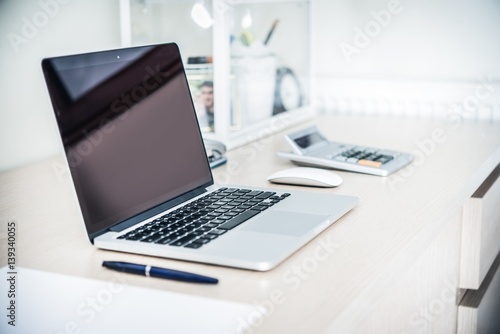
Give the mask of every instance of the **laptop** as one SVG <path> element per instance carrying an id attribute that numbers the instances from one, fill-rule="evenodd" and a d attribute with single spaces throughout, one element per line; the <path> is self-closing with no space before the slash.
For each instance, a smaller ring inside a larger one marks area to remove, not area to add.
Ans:
<path id="1" fill-rule="evenodd" d="M 358 204 L 357 197 L 311 192 L 292 192 L 244 187 L 215 185 L 192 100 L 179 49 L 175 43 L 169 43 L 42 59 L 42 67 L 82 216 L 89 239 L 97 248 L 261 271 L 271 270 Z"/>

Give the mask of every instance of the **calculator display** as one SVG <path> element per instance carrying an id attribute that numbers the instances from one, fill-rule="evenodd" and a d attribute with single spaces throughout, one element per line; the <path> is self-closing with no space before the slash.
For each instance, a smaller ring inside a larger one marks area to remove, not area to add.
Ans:
<path id="1" fill-rule="evenodd" d="M 315 132 L 300 137 L 295 139 L 294 141 L 300 148 L 305 149 L 306 149 L 318 143 L 325 141 L 325 140 L 319 133 Z"/>

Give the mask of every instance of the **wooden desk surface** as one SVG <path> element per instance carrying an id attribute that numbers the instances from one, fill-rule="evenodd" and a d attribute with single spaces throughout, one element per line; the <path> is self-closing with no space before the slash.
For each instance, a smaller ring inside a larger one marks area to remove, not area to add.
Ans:
<path id="1" fill-rule="evenodd" d="M 443 122 L 432 120 L 326 116 L 320 116 L 307 124 L 316 123 L 332 140 L 414 152 L 418 158 L 409 167 L 387 178 L 339 171 L 345 182 L 337 188 L 321 189 L 300 187 L 301 190 L 353 195 L 361 198 L 358 206 L 271 272 L 257 272 L 107 251 L 96 249 L 87 239 L 70 180 L 60 157 L 0 174 L 0 215 L 1 265 L 6 265 L 6 222 L 13 220 L 17 221 L 18 266 L 78 276 L 109 280 L 118 274 L 100 267 L 103 260 L 129 261 L 185 270 L 218 277 L 220 282 L 216 287 L 154 279 L 125 274 L 121 276 L 128 284 L 215 298 L 262 305 L 269 311 L 264 318 L 252 325 L 252 333 L 316 333 L 328 331 L 333 328 L 354 329 L 381 298 L 436 237 L 446 223 L 500 161 L 500 124 Z M 275 156 L 276 150 L 287 148 L 282 140 L 283 132 L 269 137 L 263 137 L 248 145 L 228 152 L 229 164 L 214 169 L 215 183 L 290 189 L 294 187 L 269 184 L 265 178 L 274 172 L 294 165 Z M 272 130 L 280 124 L 270 124 Z"/>

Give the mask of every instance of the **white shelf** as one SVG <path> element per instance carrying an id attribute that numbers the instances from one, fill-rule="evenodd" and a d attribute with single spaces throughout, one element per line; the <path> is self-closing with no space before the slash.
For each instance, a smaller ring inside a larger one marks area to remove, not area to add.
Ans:
<path id="1" fill-rule="evenodd" d="M 230 149 L 257 139 L 264 134 L 271 134 L 276 124 L 281 124 L 278 131 L 283 129 L 282 124 L 292 126 L 314 115 L 311 105 L 312 70 L 311 65 L 311 23 L 311 0 L 236 1 L 232 0 L 213 0 L 204 2 L 211 12 L 214 26 L 206 30 L 198 27 L 190 17 L 190 10 L 196 1 L 180 1 L 158 0 L 152 1 L 120 0 L 122 44 L 124 47 L 137 45 L 176 42 L 179 46 L 185 62 L 185 67 L 192 91 L 205 79 L 213 81 L 214 93 L 214 128 L 202 127 L 205 137 L 220 140 Z M 260 41 L 266 40 L 271 27 L 275 21 L 279 21 L 266 48 L 275 59 L 273 68 L 268 68 L 268 80 L 258 82 L 259 70 L 257 65 L 247 63 L 246 71 L 249 75 L 238 74 L 233 65 L 231 54 L 242 32 L 251 32 L 257 46 Z M 301 90 L 301 106 L 276 115 L 278 110 L 275 106 L 277 90 L 276 74 L 279 67 L 288 67 L 296 74 Z M 205 64 L 187 64 L 188 57 L 212 56 L 213 63 Z M 246 30 L 240 27 L 240 22 L 246 13 L 251 13 L 253 25 Z M 253 117 L 260 112 L 262 116 Z"/>

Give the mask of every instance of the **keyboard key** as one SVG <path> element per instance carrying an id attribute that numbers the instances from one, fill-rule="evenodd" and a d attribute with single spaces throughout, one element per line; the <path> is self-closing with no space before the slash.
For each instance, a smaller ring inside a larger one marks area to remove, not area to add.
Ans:
<path id="1" fill-rule="evenodd" d="M 186 227 L 182 228 L 176 231 L 183 234 L 185 234 L 189 233 L 193 231 L 195 227 L 194 226 L 190 228 Z"/>
<path id="2" fill-rule="evenodd" d="M 237 226 L 256 215 L 261 212 L 257 210 L 249 210 L 247 211 L 246 211 L 240 215 L 235 217 L 223 224 L 219 226 L 219 229 L 224 229 L 228 230 L 233 228 Z"/>
<path id="3" fill-rule="evenodd" d="M 165 237 L 155 241 L 155 243 L 160 244 L 168 244 L 172 242 L 176 239 L 178 238 L 173 236 L 168 236 L 166 237 Z"/>
<path id="4" fill-rule="evenodd" d="M 140 240 L 142 242 L 146 242 L 150 243 L 155 241 L 161 238 L 161 237 L 162 236 L 154 234 L 156 235 L 153 235 Z"/>
<path id="5" fill-rule="evenodd" d="M 217 199 L 214 199 L 208 198 L 204 201 L 208 203 L 207 205 L 211 205 L 209 204 L 213 203 L 217 202 Z"/>
<path id="6" fill-rule="evenodd" d="M 185 245 L 184 247 L 188 248 L 197 249 L 201 247 L 202 245 L 203 247 L 203 243 L 192 242 L 192 243 Z"/>
<path id="7" fill-rule="evenodd" d="M 170 233 L 176 230 L 176 228 L 171 226 L 168 226 L 164 228 L 160 231 L 163 231 L 168 234 L 169 233 Z"/>
<path id="8" fill-rule="evenodd" d="M 246 196 L 251 196 L 253 197 L 258 195 L 264 192 L 255 190 L 253 191 L 252 191 L 246 194 Z"/>
<path id="9" fill-rule="evenodd" d="M 187 235 L 172 243 L 169 245 L 176 246 L 182 246 L 187 243 L 191 241 L 197 237 L 194 235 Z"/>
<path id="10" fill-rule="evenodd" d="M 184 233 L 180 233 L 176 231 L 177 232 L 173 232 L 168 235 L 170 237 L 178 238 L 184 235 Z"/>
<path id="11" fill-rule="evenodd" d="M 167 231 L 163 231 L 163 230 L 149 236 L 148 237 L 152 237 L 156 238 L 152 241 L 156 241 L 167 236 L 168 235 L 172 233 L 173 232 Z"/>
<path id="12" fill-rule="evenodd" d="M 224 196 L 216 195 L 212 196 L 211 197 L 211 198 L 216 199 L 220 199 L 224 198 Z"/>
<path id="13" fill-rule="evenodd" d="M 239 199 L 233 200 L 232 203 L 237 204 L 235 205 L 245 203 L 247 199 L 241 199 L 244 197 L 242 197 Z M 228 202 L 227 204 L 226 202 L 226 205 L 230 205 L 232 204 Z M 253 199 L 253 197 L 249 197 L 251 198 L 247 198 L 249 199 Z"/>
<path id="14" fill-rule="evenodd" d="M 141 239 L 147 237 L 151 235 L 153 233 L 143 232 L 141 233 L 139 233 L 135 234 L 135 236 Z M 138 240 L 137 238 L 136 240 Z"/>
<path id="15" fill-rule="evenodd" d="M 128 237 L 127 236 L 126 240 L 129 240 L 136 241 L 141 239 L 145 236 L 139 235 L 132 235 Z"/>
<path id="16" fill-rule="evenodd" d="M 265 192 L 261 194 L 255 197 L 258 199 L 265 199 L 275 194 L 275 192 Z"/>
<path id="17" fill-rule="evenodd" d="M 267 209 L 268 207 L 269 206 L 261 205 L 257 205 L 253 207 L 252 206 L 252 210 L 258 210 L 262 211 Z"/>
<path id="18" fill-rule="evenodd" d="M 208 235 L 214 235 L 219 236 L 227 232 L 227 230 L 217 229 L 213 229 L 215 230 L 211 230 L 208 234 L 205 235 L 208 237 L 210 236 Z"/>
<path id="19" fill-rule="evenodd" d="M 225 213 L 225 216 L 236 216 L 240 214 L 240 213 L 244 211 L 243 209 L 242 211 L 228 212 Z"/>
<path id="20" fill-rule="evenodd" d="M 202 237 L 202 238 L 197 239 L 194 241 L 192 242 L 198 243 L 205 244 L 209 243 L 212 239 Z"/>
<path id="21" fill-rule="evenodd" d="M 194 219 L 193 219 L 189 217 L 188 217 L 186 218 L 185 218 L 179 221 L 179 223 L 183 226 L 189 225 L 189 224 L 193 222 Z"/>

